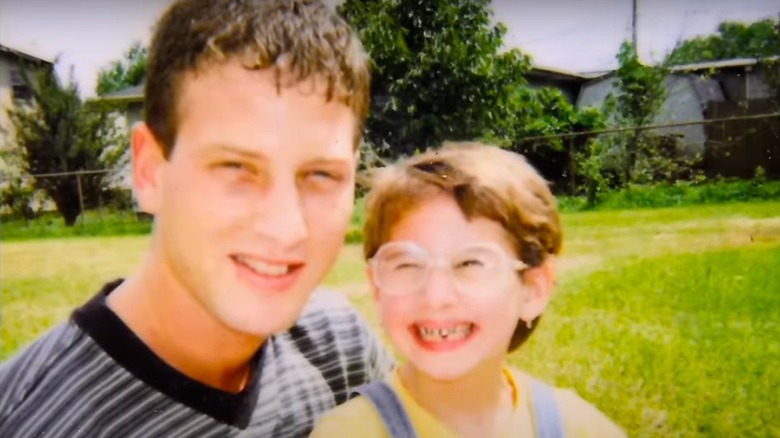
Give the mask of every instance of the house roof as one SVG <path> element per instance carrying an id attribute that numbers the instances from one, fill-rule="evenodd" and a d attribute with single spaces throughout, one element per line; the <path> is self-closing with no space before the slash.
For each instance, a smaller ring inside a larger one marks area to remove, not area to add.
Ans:
<path id="1" fill-rule="evenodd" d="M 780 60 L 780 56 L 773 56 L 762 58 L 738 58 L 725 60 L 711 61 L 681 65 L 671 66 L 669 68 L 670 72 L 684 74 L 703 70 L 716 69 L 720 69 L 755 65 L 763 61 L 771 60 L 773 61 Z M 588 79 L 586 80 L 590 83 L 609 78 L 616 74 L 616 70 L 599 72 L 585 73 L 581 74 Z"/>
<path id="2" fill-rule="evenodd" d="M 556 68 L 538 65 L 534 65 L 529 72 L 528 75 L 544 76 L 553 78 L 554 79 L 560 79 L 580 81 L 580 82 L 588 79 L 588 77 L 579 73 Z"/>
<path id="3" fill-rule="evenodd" d="M 143 101 L 144 95 L 144 83 L 141 84 L 124 88 L 124 89 L 119 90 L 101 97 L 100 99 L 103 100 L 125 101 L 129 102 L 138 101 Z"/>
<path id="4" fill-rule="evenodd" d="M 669 70 L 676 71 L 689 71 L 724 68 L 735 67 L 741 67 L 754 65 L 762 61 L 771 60 L 780 60 L 780 56 L 770 56 L 772 57 L 760 58 L 739 58 L 723 60 L 702 62 L 698 63 L 671 66 Z"/>
<path id="5" fill-rule="evenodd" d="M 0 53 L 4 53 L 30 61 L 37 63 L 43 63 L 53 65 L 53 61 L 36 56 L 8 46 L 0 43 Z"/>
<path id="6" fill-rule="evenodd" d="M 581 72 L 580 75 L 581 75 L 587 79 L 590 80 L 598 78 L 609 75 L 615 72 L 615 71 L 616 70 L 613 69 L 609 70 L 603 70 L 591 71 Z"/>

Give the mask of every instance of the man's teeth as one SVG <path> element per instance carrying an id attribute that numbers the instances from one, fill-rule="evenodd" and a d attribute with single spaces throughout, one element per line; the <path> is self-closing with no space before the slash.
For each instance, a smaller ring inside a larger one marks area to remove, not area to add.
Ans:
<path id="1" fill-rule="evenodd" d="M 290 265 L 285 264 L 281 265 L 279 264 L 269 264 L 259 260 L 240 257 L 237 257 L 237 260 L 259 274 L 269 276 L 282 276 L 287 274 L 290 269 Z"/>
<path id="2" fill-rule="evenodd" d="M 462 324 L 457 326 L 446 328 L 434 328 L 418 327 L 418 331 L 422 339 L 426 341 L 438 341 L 447 340 L 454 341 L 462 339 L 469 335 L 472 330 L 472 324 Z"/>

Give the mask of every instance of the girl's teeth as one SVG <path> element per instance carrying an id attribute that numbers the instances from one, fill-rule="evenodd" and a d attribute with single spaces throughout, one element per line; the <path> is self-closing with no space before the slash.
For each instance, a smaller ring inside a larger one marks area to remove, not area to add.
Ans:
<path id="1" fill-rule="evenodd" d="M 462 339 L 471 333 L 472 329 L 472 324 L 462 324 L 457 326 L 446 328 L 432 328 L 418 327 L 418 332 L 424 341 L 454 341 Z"/>
<path id="2" fill-rule="evenodd" d="M 239 261 L 257 273 L 262 275 L 271 276 L 281 276 L 286 275 L 289 271 L 289 265 L 269 264 L 255 259 L 239 258 Z"/>

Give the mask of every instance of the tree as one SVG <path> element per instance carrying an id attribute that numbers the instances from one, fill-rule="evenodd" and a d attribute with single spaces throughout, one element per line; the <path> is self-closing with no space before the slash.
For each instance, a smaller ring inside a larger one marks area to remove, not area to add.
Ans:
<path id="1" fill-rule="evenodd" d="M 100 170 L 119 167 L 128 141 L 112 113 L 99 107 L 85 104 L 79 96 L 77 85 L 72 80 L 66 85 L 61 85 L 53 69 L 48 69 L 33 78 L 26 67 L 22 66 L 23 76 L 33 94 L 33 105 L 11 108 L 7 113 L 15 128 L 15 137 L 28 173 L 39 174 Z M 106 183 L 109 173 L 99 173 L 84 177 L 68 176 L 35 178 L 35 189 L 43 190 L 53 201 L 68 227 L 73 225 L 82 211 L 82 201 L 86 209 L 96 207 L 102 198 L 112 196 L 111 190 Z"/>
<path id="2" fill-rule="evenodd" d="M 766 19 L 747 24 L 730 21 L 725 21 L 718 26 L 717 34 L 693 38 L 681 42 L 667 57 L 666 64 L 675 65 L 748 57 L 753 58 L 762 58 L 776 55 L 780 55 L 780 15 L 777 21 L 770 19 Z"/>
<path id="3" fill-rule="evenodd" d="M 772 59 L 762 59 L 759 65 L 764 74 L 764 79 L 770 89 L 772 103 L 776 110 L 780 111 L 780 59 L 776 58 Z M 780 13 L 778 13 L 778 19 L 775 26 L 775 32 L 774 36 L 776 45 L 780 48 Z M 780 49 L 775 54 L 780 56 Z"/>
<path id="4" fill-rule="evenodd" d="M 616 98 L 616 111 L 618 119 L 623 126 L 645 126 L 651 124 L 662 107 L 666 97 L 665 79 L 669 71 L 663 66 L 652 66 L 641 64 L 632 43 L 627 41 L 622 44 L 617 57 L 619 64 L 616 74 L 619 93 Z M 629 132 L 625 146 L 625 161 L 623 167 L 623 180 L 625 184 L 635 181 L 637 160 L 643 153 L 645 157 L 650 157 L 649 153 L 640 149 L 651 147 L 645 131 L 634 130 Z"/>
<path id="5" fill-rule="evenodd" d="M 770 91 L 770 96 L 769 100 L 775 112 L 780 112 L 780 59 L 765 59 L 760 62 L 759 65 L 763 74 L 764 80 Z M 780 139 L 780 125 L 775 121 L 769 124 L 769 126 L 776 138 Z M 775 153 L 780 152 L 779 148 L 775 144 Z M 780 21 L 778 25 L 780 26 Z"/>
<path id="6" fill-rule="evenodd" d="M 536 89 L 522 87 L 517 90 L 511 103 L 513 108 L 516 140 L 513 149 L 527 157 L 547 180 L 551 181 L 554 187 L 567 189 L 571 195 L 577 191 L 580 177 L 584 177 L 582 170 L 577 164 L 577 155 L 587 148 L 590 137 L 585 135 L 572 137 L 556 137 L 557 134 L 585 132 L 607 128 L 606 118 L 600 109 L 592 108 L 576 109 L 562 93 L 559 89 L 551 87 Z"/>
<path id="7" fill-rule="evenodd" d="M 506 28 L 503 24 L 492 26 L 488 0 L 397 0 L 391 1 L 369 0 L 347 0 L 337 9 L 357 31 L 374 62 L 371 109 L 365 134 L 366 140 L 381 153 L 392 157 L 407 154 L 445 140 L 468 140 L 488 138 L 503 145 L 510 145 L 515 137 L 514 115 L 509 101 L 514 90 L 525 83 L 523 75 L 530 67 L 530 59 L 516 50 L 500 52 Z M 391 148 L 379 148 L 385 141 Z"/>
<path id="8" fill-rule="evenodd" d="M 596 203 L 598 193 L 603 189 L 628 186 L 633 183 L 645 183 L 660 179 L 665 179 L 680 171 L 680 162 L 683 166 L 691 164 L 677 157 L 676 144 L 670 137 L 651 135 L 649 131 L 637 129 L 620 133 L 601 135 L 592 139 L 576 151 L 577 159 L 585 183 L 584 187 L 590 206 Z M 669 69 L 664 65 L 653 66 L 640 63 L 632 43 L 624 41 L 616 57 L 619 65 L 615 72 L 616 93 L 610 93 L 605 101 L 602 116 L 616 127 L 630 128 L 650 125 L 654 122 L 666 99 L 666 80 Z"/>
<path id="9" fill-rule="evenodd" d="M 113 61 L 106 67 L 102 68 L 98 74 L 96 93 L 100 97 L 123 89 L 128 87 L 142 84 L 145 78 L 146 72 L 148 53 L 148 49 L 139 42 L 135 41 L 124 54 L 122 59 Z"/>

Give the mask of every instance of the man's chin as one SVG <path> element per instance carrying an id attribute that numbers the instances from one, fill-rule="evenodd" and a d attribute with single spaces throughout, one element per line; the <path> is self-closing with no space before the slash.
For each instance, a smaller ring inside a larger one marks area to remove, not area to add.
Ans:
<path id="1" fill-rule="evenodd" d="M 251 310 L 253 306 L 248 306 L 240 310 L 240 314 L 223 314 L 222 323 L 233 331 L 247 337 L 251 338 L 264 339 L 269 337 L 289 330 L 296 322 L 302 311 L 303 305 L 292 306 L 288 304 L 285 306 L 280 305 L 262 306 L 263 307 L 254 306 L 254 310 Z"/>

